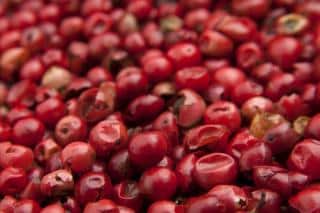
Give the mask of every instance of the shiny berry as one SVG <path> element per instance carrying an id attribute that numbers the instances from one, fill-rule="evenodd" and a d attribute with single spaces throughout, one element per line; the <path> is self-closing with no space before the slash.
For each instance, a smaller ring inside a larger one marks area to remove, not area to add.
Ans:
<path id="1" fill-rule="evenodd" d="M 142 175 L 139 181 L 139 188 L 141 191 L 141 193 L 145 195 L 149 199 L 153 201 L 162 200 L 168 199 L 172 197 L 176 191 L 177 185 L 177 178 L 175 174 L 172 170 L 165 168 L 157 167 L 155 167 L 145 171 Z"/>
<path id="2" fill-rule="evenodd" d="M 95 152 L 93 148 L 88 144 L 87 143 L 78 141 L 79 142 L 73 142 L 69 144 L 62 150 L 61 155 L 62 162 L 66 167 L 71 169 L 73 172 L 78 173 L 84 172 L 89 170 L 91 167 L 95 159 Z"/>

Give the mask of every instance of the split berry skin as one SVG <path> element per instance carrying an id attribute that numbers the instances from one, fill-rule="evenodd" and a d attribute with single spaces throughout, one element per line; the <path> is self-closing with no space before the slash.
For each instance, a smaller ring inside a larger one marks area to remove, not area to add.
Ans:
<path id="1" fill-rule="evenodd" d="M 110 197 L 112 192 L 112 187 L 111 182 L 108 176 L 104 175 L 103 173 L 93 172 L 91 173 L 87 173 L 84 175 L 82 177 L 76 185 L 75 198 L 81 205 L 83 205 L 87 203 L 96 201 L 101 199 Z M 96 196 L 91 196 L 94 195 Z"/>
<path id="2" fill-rule="evenodd" d="M 320 173 L 318 168 L 320 161 L 320 2 L 315 0 L 305 1 L 273 0 L 184 0 L 174 1 L 152 0 L 40 0 L 10 1 L 0 1 L 0 212 L 13 213 L 81 213 L 113 212 L 118 213 L 265 213 L 274 212 L 311 213 L 320 212 Z"/>

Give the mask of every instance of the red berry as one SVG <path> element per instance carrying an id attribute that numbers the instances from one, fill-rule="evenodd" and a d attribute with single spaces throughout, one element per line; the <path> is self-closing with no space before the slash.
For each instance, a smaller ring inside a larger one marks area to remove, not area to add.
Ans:
<path id="1" fill-rule="evenodd" d="M 132 181 L 124 181 L 114 186 L 114 193 L 113 197 L 116 203 L 120 205 L 128 207 L 133 209 L 138 212 L 141 208 L 142 204 L 142 196 L 141 194 L 137 183 Z"/>
<path id="2" fill-rule="evenodd" d="M 218 69 L 212 73 L 211 79 L 213 83 L 217 83 L 222 85 L 223 86 L 229 91 L 235 86 L 241 82 L 245 81 L 246 79 L 245 74 L 240 70 L 236 68 L 229 67 L 225 67 Z"/>
<path id="3" fill-rule="evenodd" d="M 7 195 L 5 196 L 4 196 L 0 202 L 0 210 L 4 212 L 13 212 L 14 206 L 17 201 L 14 197 Z"/>
<path id="4" fill-rule="evenodd" d="M 241 171 L 248 171 L 252 170 L 255 166 L 263 165 L 267 165 L 271 163 L 272 159 L 272 152 L 268 145 L 264 143 L 255 143 L 253 146 L 249 147 L 245 150 L 243 151 L 239 160 L 239 166 Z"/>
<path id="5" fill-rule="evenodd" d="M 30 168 L 31 168 L 34 159 L 34 155 L 31 149 L 24 146 L 12 144 L 9 142 L 2 142 L 4 143 L 0 143 L 0 165 L 3 169 L 4 168 L 12 166 L 13 167 L 22 168 L 26 170 Z"/>
<path id="6" fill-rule="evenodd" d="M 269 12 L 270 6 L 270 2 L 266 0 L 233 0 L 231 4 L 232 8 L 233 11 L 238 14 L 241 15 L 249 16 L 253 18 L 261 18 L 265 16 Z"/>
<path id="7" fill-rule="evenodd" d="M 176 69 L 180 69 L 184 68 L 198 65 L 201 61 L 201 56 L 200 51 L 197 46 L 194 45 L 190 43 L 181 43 L 183 44 L 178 44 L 170 48 L 167 53 L 168 58 L 171 60 L 175 68 Z"/>
<path id="8" fill-rule="evenodd" d="M 179 126 L 186 127 L 190 127 L 196 125 L 202 118 L 205 112 L 206 106 L 205 102 L 204 102 L 203 98 L 193 91 L 188 89 L 184 89 L 179 92 L 175 101 L 173 104 L 173 111 L 177 116 L 177 121 Z"/>
<path id="9" fill-rule="evenodd" d="M 169 169 L 165 168 L 158 167 L 154 167 L 150 169 L 145 171 L 142 175 L 139 182 L 139 188 L 141 191 L 141 193 L 147 196 L 147 198 L 153 201 L 162 200 L 168 199 L 172 197 L 176 191 L 177 185 L 177 178 L 174 172 Z"/>
<path id="10" fill-rule="evenodd" d="M 61 150 L 60 146 L 52 139 L 47 139 L 42 141 L 38 144 L 37 144 L 34 150 L 36 160 L 40 163 L 46 163 L 53 155 Z"/>
<path id="11" fill-rule="evenodd" d="M 313 185 L 306 188 L 294 196 L 290 198 L 289 203 L 292 208 L 297 211 L 302 212 L 319 211 L 320 209 L 320 204 L 318 199 L 316 198 L 319 196 L 320 190 L 319 185 Z"/>
<path id="12" fill-rule="evenodd" d="M 150 82 L 157 82 L 169 79 L 174 71 L 173 68 L 172 64 L 166 57 L 162 56 L 163 57 L 153 57 L 147 60 L 148 59 L 144 59 L 145 62 L 141 65 L 143 65 L 143 70 L 146 74 Z"/>
<path id="13" fill-rule="evenodd" d="M 125 101 L 131 100 L 132 99 L 146 92 L 148 87 L 148 81 L 147 76 L 143 73 L 141 69 L 134 67 L 127 67 L 129 68 L 122 69 L 118 75 L 117 76 L 116 80 L 117 94 L 119 99 Z"/>
<path id="14" fill-rule="evenodd" d="M 112 25 L 112 20 L 107 14 L 101 13 L 94 13 L 85 20 L 84 27 L 84 32 L 87 37 L 91 37 L 103 34 L 104 33 L 109 31 Z"/>
<path id="15" fill-rule="evenodd" d="M 280 36 L 278 37 L 277 37 L 269 43 L 267 52 L 272 61 L 280 66 L 285 69 L 288 69 L 298 60 L 301 53 L 302 49 L 300 42 L 296 39 L 292 37 L 284 36 Z M 286 58 L 286 60 L 282 59 Z"/>
<path id="16" fill-rule="evenodd" d="M 167 201 L 163 200 L 165 201 L 157 201 L 152 204 L 148 209 L 147 213 L 159 213 L 170 212 L 179 213 L 184 211 L 182 206 L 178 206 L 178 205 L 171 201 Z"/>
<path id="17" fill-rule="evenodd" d="M 178 186 L 181 190 L 185 192 L 190 191 L 195 187 L 195 181 L 192 175 L 194 170 L 195 164 L 197 160 L 197 156 L 196 156 L 193 154 L 189 154 L 181 159 L 177 164 L 175 170 L 177 177 L 178 182 Z"/>
<path id="18" fill-rule="evenodd" d="M 42 212 L 40 213 L 51 213 L 55 212 L 56 213 L 64 213 L 65 211 L 63 207 L 59 204 L 50 204 L 52 205 L 48 205 L 40 211 Z"/>
<path id="19" fill-rule="evenodd" d="M 27 176 L 24 170 L 20 168 L 11 167 L 7 167 L 0 172 L 0 194 L 3 195 L 13 195 L 22 191 L 27 184 L 28 182 Z"/>
<path id="20" fill-rule="evenodd" d="M 146 168 L 153 166 L 160 162 L 167 152 L 169 142 L 166 137 L 162 132 L 156 131 L 150 131 L 135 135 L 130 141 L 128 147 L 130 161 L 135 165 L 139 167 Z"/>
<path id="21" fill-rule="evenodd" d="M 75 190 L 75 197 L 78 202 L 83 205 L 90 202 L 94 202 L 104 198 L 107 198 L 111 196 L 112 190 L 112 186 L 110 180 L 108 176 L 102 173 L 92 172 L 93 173 L 88 173 L 84 174 L 78 182 L 77 182 Z"/>
<path id="22" fill-rule="evenodd" d="M 210 80 L 209 73 L 205 68 L 201 67 L 188 67 L 190 68 L 186 68 L 178 70 L 175 76 L 175 84 L 178 90 L 188 88 L 199 92 L 204 91 L 208 88 Z"/>
<path id="23" fill-rule="evenodd" d="M 251 42 L 246 42 L 248 43 L 243 43 L 243 44 L 239 46 L 236 52 L 237 65 L 243 69 L 250 69 L 254 67 L 262 61 L 263 61 L 263 54 L 262 49 L 257 43 Z"/>
<path id="24" fill-rule="evenodd" d="M 113 151 L 125 146 L 127 143 L 128 138 L 127 131 L 126 127 L 125 126 L 122 122 L 114 120 L 109 120 L 100 122 L 95 126 L 94 126 L 90 132 L 89 141 L 89 143 L 96 152 L 98 156 L 104 157 L 107 156 Z"/>
<path id="25" fill-rule="evenodd" d="M 213 187 L 208 193 L 208 195 L 214 196 L 218 198 L 222 204 L 223 203 L 225 205 L 226 211 L 234 212 L 247 209 L 249 205 L 249 201 L 250 199 L 249 197 L 243 189 L 239 187 L 231 185 L 220 185 Z"/>
<path id="26" fill-rule="evenodd" d="M 320 177 L 320 174 L 316 168 L 314 167 L 320 159 L 319 160 L 318 153 L 320 150 L 320 142 L 316 140 L 308 139 L 306 139 L 296 144 L 291 152 L 291 153 L 288 160 L 288 167 L 292 170 L 301 172 L 306 174 L 310 176 L 311 177 L 316 179 Z"/>
<path id="27" fill-rule="evenodd" d="M 102 199 L 96 202 L 91 202 L 87 204 L 86 205 L 83 210 L 83 213 L 101 212 L 105 211 L 106 212 L 118 212 L 117 206 L 113 201 L 106 199 Z"/>
<path id="28" fill-rule="evenodd" d="M 71 191 L 73 190 L 74 184 L 74 180 L 72 175 L 69 171 L 65 170 L 56 170 L 56 171 L 49 173 L 42 178 L 41 181 L 40 187 L 42 194 L 43 194 L 49 197 L 59 196 L 67 194 Z"/>
<path id="29" fill-rule="evenodd" d="M 199 41 L 200 43 L 200 49 L 202 53 L 209 56 L 220 57 L 225 57 L 229 55 L 232 51 L 234 45 L 232 40 L 223 34 L 219 32 L 210 30 L 207 30 L 202 33 Z"/>
<path id="30" fill-rule="evenodd" d="M 13 127 L 13 139 L 14 143 L 26 146 L 33 147 L 42 140 L 43 137 L 45 132 L 45 128 L 43 124 L 38 119 L 32 118 L 27 118 L 17 121 L 16 123 Z"/>
<path id="31" fill-rule="evenodd" d="M 55 136 L 57 140 L 57 141 L 60 145 L 64 146 L 74 141 L 83 140 L 86 138 L 87 132 L 87 126 L 85 122 L 80 118 L 76 116 L 72 115 L 68 115 L 59 120 L 55 127 Z"/>
<path id="32" fill-rule="evenodd" d="M 280 212 L 281 204 L 282 200 L 279 194 L 273 191 L 266 189 L 259 189 L 252 192 L 251 193 L 253 198 L 258 201 L 258 206 L 259 212 L 264 213 L 266 213 L 270 211 L 271 210 L 274 212 Z M 261 202 L 265 202 L 263 206 L 259 206 L 260 201 Z"/>
<path id="33" fill-rule="evenodd" d="M 217 125 L 207 124 L 208 125 L 203 125 L 190 129 L 185 135 L 183 142 L 186 148 L 187 148 L 192 151 L 195 150 L 203 148 L 207 148 L 213 151 L 223 151 L 225 148 L 227 144 L 230 133 L 230 132 L 225 126 L 221 125 Z"/>
<path id="34" fill-rule="evenodd" d="M 50 98 L 40 104 L 36 107 L 36 114 L 37 118 L 50 127 L 50 126 L 54 126 L 64 115 L 66 110 L 65 108 L 65 104 L 60 100 L 56 98 Z"/>
<path id="35" fill-rule="evenodd" d="M 198 197 L 194 197 L 188 200 L 185 205 L 185 213 L 202 212 L 222 212 L 226 211 L 223 209 L 225 208 L 223 204 L 217 197 L 206 194 L 203 195 Z"/>
<path id="36" fill-rule="evenodd" d="M 73 142 L 69 144 L 62 150 L 61 155 L 62 162 L 66 167 L 70 168 L 73 172 L 78 173 L 84 172 L 89 170 L 91 167 L 95 159 L 95 152 L 93 148 L 88 144 L 87 143 L 78 141 L 79 142 Z"/>
<path id="37" fill-rule="evenodd" d="M 114 182 L 115 181 L 119 181 L 131 178 L 134 172 L 134 170 L 130 162 L 128 150 L 124 149 L 113 154 L 110 159 L 107 165 L 107 169 L 108 173 Z"/>
<path id="38" fill-rule="evenodd" d="M 234 159 L 230 156 L 226 154 L 222 153 L 213 153 L 204 156 L 200 158 L 196 161 L 193 173 L 196 181 L 201 187 L 205 189 L 209 189 L 216 185 L 223 184 L 229 184 L 234 182 L 237 176 L 238 170 L 237 165 Z"/>
<path id="39" fill-rule="evenodd" d="M 207 108 L 204 117 L 204 122 L 207 124 L 216 124 L 223 125 L 227 127 L 233 132 L 237 130 L 240 127 L 241 123 L 241 117 L 240 113 L 238 109 L 233 103 L 224 101 L 221 101 L 214 103 Z"/>
<path id="40" fill-rule="evenodd" d="M 136 98 L 131 102 L 129 104 L 126 112 L 126 116 L 125 117 L 128 122 L 135 123 L 144 123 L 150 121 L 151 121 L 157 117 L 162 111 L 164 107 L 164 103 L 163 99 L 157 96 L 153 95 L 149 94 L 151 95 L 143 95 Z"/>
<path id="41" fill-rule="evenodd" d="M 101 84 L 99 88 L 92 88 L 82 92 L 78 100 L 78 115 L 82 118 L 89 122 L 96 122 L 101 120 L 111 113 L 113 112 L 115 106 L 116 96 L 116 85 L 112 82 L 106 82 L 102 84 Z"/>

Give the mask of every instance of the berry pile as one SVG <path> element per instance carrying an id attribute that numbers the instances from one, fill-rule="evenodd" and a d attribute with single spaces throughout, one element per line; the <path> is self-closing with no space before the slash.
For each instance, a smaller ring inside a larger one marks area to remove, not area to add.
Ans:
<path id="1" fill-rule="evenodd" d="M 320 157 L 320 0 L 1 0 L 0 5 L 0 213 L 213 213 L 320 213 Z"/>

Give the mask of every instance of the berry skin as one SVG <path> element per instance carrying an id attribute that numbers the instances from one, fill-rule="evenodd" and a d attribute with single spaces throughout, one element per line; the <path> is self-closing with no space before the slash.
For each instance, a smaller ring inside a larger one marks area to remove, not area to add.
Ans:
<path id="1" fill-rule="evenodd" d="M 61 154 L 61 158 L 62 162 L 65 166 L 70 168 L 73 172 L 78 173 L 84 172 L 89 170 L 91 167 L 95 159 L 95 152 L 93 148 L 88 144 L 84 142 L 76 141 L 78 142 L 73 142 L 69 144 L 62 150 Z"/>
<path id="2" fill-rule="evenodd" d="M 177 179 L 175 173 L 169 169 L 165 168 L 158 167 L 154 167 L 150 169 L 145 171 L 141 177 L 139 183 L 139 188 L 142 194 L 146 195 L 149 199 L 155 201 L 168 199 L 172 197 L 176 191 L 177 185 Z M 159 193 L 154 193 L 156 191 Z"/>
<path id="3" fill-rule="evenodd" d="M 201 61 L 201 55 L 200 51 L 197 46 L 194 45 L 190 43 L 181 43 L 183 44 L 178 44 L 170 48 L 167 53 L 168 58 L 171 60 L 176 70 L 184 68 L 198 65 Z"/>
<path id="4" fill-rule="evenodd" d="M 160 162 L 167 152 L 168 147 L 168 143 L 169 143 L 166 137 L 162 132 L 156 131 L 151 131 L 149 132 L 141 133 L 134 136 L 130 141 L 128 147 L 130 161 L 135 165 L 139 167 L 143 167 L 144 168 L 153 166 L 159 162 Z"/>
<path id="5" fill-rule="evenodd" d="M 230 156 L 226 154 L 222 153 L 214 153 L 203 156 L 196 161 L 193 173 L 194 177 L 196 181 L 201 187 L 205 189 L 209 189 L 216 185 L 223 184 L 230 184 L 234 182 L 237 176 L 238 170 L 237 165 L 234 159 Z M 215 177 L 221 177 L 219 178 L 213 178 Z"/>
<path id="6" fill-rule="evenodd" d="M 38 119 L 32 118 L 27 118 L 20 120 L 14 125 L 13 130 L 13 139 L 14 143 L 30 147 L 33 147 L 42 140 L 43 137 L 45 132 L 45 128 L 42 122 L 41 123 Z"/>

